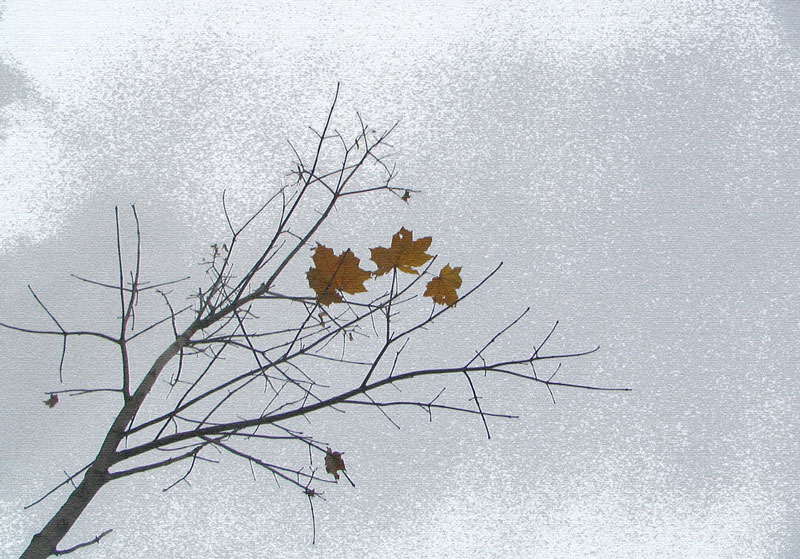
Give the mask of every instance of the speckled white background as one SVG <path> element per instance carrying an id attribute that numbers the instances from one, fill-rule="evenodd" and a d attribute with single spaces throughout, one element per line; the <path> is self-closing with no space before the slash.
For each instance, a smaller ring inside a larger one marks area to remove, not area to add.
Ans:
<path id="1" fill-rule="evenodd" d="M 560 373 L 572 380 L 632 387 L 630 395 L 557 392 L 557 406 L 536 387 L 496 387 L 486 400 L 523 416 L 515 422 L 494 422 L 491 442 L 472 418 L 400 414 L 401 432 L 370 411 L 315 418 L 314 429 L 345 450 L 356 490 L 339 484 L 317 503 L 317 546 L 311 547 L 307 500 L 232 460 L 198 469 L 190 487 L 161 492 L 181 471 L 132 478 L 103 490 L 65 542 L 68 546 L 111 527 L 114 532 L 82 557 L 465 557 L 797 557 L 800 552 L 798 365 L 800 361 L 799 160 L 800 136 L 800 5 L 792 0 L 543 0 L 497 3 L 60 2 L 8 1 L 0 7 L 0 302 L 1 319 L 33 326 L 47 323 L 25 291 L 29 282 L 70 326 L 111 325 L 116 304 L 69 282 L 69 272 L 114 280 L 113 206 L 136 203 L 142 219 L 147 273 L 156 280 L 196 273 L 201 254 L 225 232 L 218 201 L 224 187 L 237 213 L 280 184 L 292 158 L 285 139 L 308 144 L 307 126 L 321 124 L 337 81 L 343 83 L 337 125 L 353 128 L 355 110 L 379 127 L 401 120 L 393 141 L 401 182 L 425 191 L 407 207 L 379 199 L 341 211 L 327 233 L 347 245 L 388 236 L 403 225 L 436 238 L 435 251 L 462 265 L 468 283 L 504 260 L 501 276 L 420 352 L 470 355 L 485 337 L 530 303 L 533 317 L 504 350 L 540 337 L 559 318 L 558 349 L 603 348 Z M 41 394 L 57 387 L 58 346 L 0 331 L 0 553 L 15 558 L 59 503 L 53 498 L 30 512 L 21 508 L 90 458 L 115 407 L 112 397 L 73 398 L 48 411 Z M 64 372 L 70 386 L 114 364 L 113 357 L 73 345 Z"/>

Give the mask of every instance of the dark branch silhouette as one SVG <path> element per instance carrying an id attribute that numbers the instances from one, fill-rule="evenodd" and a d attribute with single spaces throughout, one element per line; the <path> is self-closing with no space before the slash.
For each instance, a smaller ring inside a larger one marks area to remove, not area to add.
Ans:
<path id="1" fill-rule="evenodd" d="M 552 396 L 554 387 L 614 392 L 627 389 L 553 380 L 563 362 L 591 354 L 598 349 L 544 354 L 558 323 L 537 343 L 510 356 L 496 343 L 528 314 L 528 308 L 488 339 L 475 341 L 480 348 L 456 364 L 411 366 L 404 353 L 411 338 L 435 326 L 441 315 L 467 309 L 473 294 L 499 273 L 502 263 L 462 289 L 456 305 L 436 300 L 425 314 L 410 312 L 430 304 L 421 293 L 425 282 L 446 286 L 445 269 L 434 277 L 435 255 L 425 255 L 413 265 L 395 266 L 390 276 L 361 270 L 354 254 L 367 246 L 341 252 L 327 282 L 303 292 L 285 292 L 278 280 L 295 277 L 283 285 L 297 285 L 297 260 L 321 241 L 319 231 L 336 207 L 354 196 L 387 195 L 404 204 L 417 190 L 393 184 L 397 171 L 388 161 L 387 140 L 395 126 L 379 134 L 358 118 L 358 133 L 351 139 L 331 127 L 339 88 L 320 132 L 311 160 L 304 160 L 290 142 L 296 161 L 289 180 L 237 226 L 222 192 L 222 208 L 229 236 L 214 245 L 203 263 L 206 284 L 191 294 L 192 305 L 177 308 L 174 291 L 187 279 L 150 283 L 141 278 L 143 252 L 139 213 L 132 207 L 136 252 L 125 255 L 120 211 L 115 209 L 117 285 L 74 276 L 79 281 L 118 292 L 119 331 L 112 333 L 66 328 L 31 288 L 29 292 L 57 329 L 46 329 L 0 323 L 2 327 L 29 334 L 61 337 L 60 381 L 69 337 L 84 336 L 118 347 L 120 362 L 118 386 L 53 389 L 48 405 L 58 405 L 58 394 L 90 396 L 104 391 L 120 396 L 120 407 L 94 460 L 29 506 L 33 506 L 71 483 L 74 489 L 21 556 L 39 558 L 68 553 L 99 542 L 110 530 L 87 542 L 59 551 L 58 546 L 85 508 L 107 483 L 139 473 L 182 464 L 185 470 L 165 491 L 189 480 L 198 461 L 215 462 L 208 452 L 228 454 L 269 472 L 275 479 L 286 481 L 308 499 L 312 520 L 312 542 L 317 537 L 313 498 L 321 496 L 318 486 L 337 482 L 340 472 L 354 485 L 342 459 L 342 449 L 291 427 L 291 420 L 325 410 L 342 412 L 370 406 L 399 428 L 399 420 L 388 415 L 392 408 L 417 408 L 433 419 L 433 411 L 477 417 L 488 438 L 491 421 L 517 417 L 501 410 L 481 392 L 480 377 L 501 376 L 544 386 Z M 436 377 L 447 383 L 451 376 L 466 378 L 470 398 L 448 397 L 444 387 L 424 397 L 394 397 L 383 388 L 410 384 L 423 377 Z M 275 220 L 273 230 L 253 258 L 243 255 L 246 235 L 269 213 Z M 269 445 L 295 446 L 308 456 L 294 464 L 276 464 L 263 459 Z M 156 296 L 163 302 L 164 314 L 146 324 L 137 312 L 141 297 Z M 135 370 L 132 356 L 144 343 L 161 347 L 161 353 L 146 370 Z M 553 362 L 555 372 L 540 378 L 535 366 Z M 357 337 L 362 341 L 358 359 L 348 354 L 348 346 Z M 357 285 L 352 284 L 352 270 L 360 270 Z M 139 414 L 147 399 L 148 416 Z M 317 474 L 323 462 L 329 475 Z M 371 357 L 362 357 L 368 345 Z"/>

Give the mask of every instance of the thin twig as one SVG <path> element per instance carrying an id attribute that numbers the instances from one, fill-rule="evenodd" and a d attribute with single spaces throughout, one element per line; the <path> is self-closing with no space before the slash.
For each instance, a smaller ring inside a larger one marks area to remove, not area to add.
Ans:
<path id="1" fill-rule="evenodd" d="M 56 556 L 65 555 L 87 546 L 99 543 L 101 539 L 113 531 L 113 529 L 108 529 L 103 532 L 91 540 L 84 542 L 63 550 L 55 550 L 52 554 Z"/>
<path id="2" fill-rule="evenodd" d="M 29 290 L 36 301 L 54 322 L 60 330 L 62 337 L 62 348 L 59 366 L 59 381 L 63 384 L 63 366 L 65 358 L 67 346 L 67 335 L 66 331 L 55 317 L 43 303 L 34 291 L 32 287 L 28 285 Z"/>
<path id="3" fill-rule="evenodd" d="M 66 480 L 60 483 L 53 488 L 38 499 L 22 508 L 28 509 L 38 504 L 54 493 L 60 488 L 69 483 L 73 483 L 73 479 L 80 474 L 88 469 L 93 463 L 89 463 L 74 473 L 70 476 L 68 475 Z"/>

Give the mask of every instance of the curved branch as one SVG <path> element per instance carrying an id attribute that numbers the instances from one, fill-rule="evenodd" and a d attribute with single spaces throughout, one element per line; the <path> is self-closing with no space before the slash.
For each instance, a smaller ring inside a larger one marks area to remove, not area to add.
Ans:
<path id="1" fill-rule="evenodd" d="M 191 457 L 195 457 L 208 443 L 198 443 L 198 446 L 190 451 L 178 456 L 171 457 L 164 460 L 124 470 L 109 473 L 109 479 L 112 480 L 143 472 L 152 470 L 170 465 L 181 461 Z"/>
<path id="2" fill-rule="evenodd" d="M 103 532 L 97 536 L 93 539 L 86 542 L 81 543 L 71 547 L 64 550 L 60 550 L 56 549 L 53 554 L 56 556 L 65 555 L 87 546 L 99 543 L 101 539 L 113 531 L 113 529 L 108 529 Z"/>
<path id="3" fill-rule="evenodd" d="M 365 393 L 387 385 L 418 377 L 438 375 L 457 374 L 472 372 L 493 372 L 515 376 L 539 383 L 581 389 L 604 391 L 630 391 L 630 388 L 610 388 L 549 381 L 511 371 L 506 367 L 527 365 L 533 360 L 537 361 L 554 360 L 583 356 L 596 352 L 596 348 L 588 351 L 505 361 L 482 366 L 437 368 L 415 370 L 379 380 L 365 386 L 360 386 L 327 399 L 286 411 L 262 417 L 214 425 L 171 435 L 119 451 L 115 457 L 116 463 L 155 449 L 194 438 L 228 433 L 260 425 L 268 425 L 296 417 L 305 416 L 319 410 L 332 407 Z"/>

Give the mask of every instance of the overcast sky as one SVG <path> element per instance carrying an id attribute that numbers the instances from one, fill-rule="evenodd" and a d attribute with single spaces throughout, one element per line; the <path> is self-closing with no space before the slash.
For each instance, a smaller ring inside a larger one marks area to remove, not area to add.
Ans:
<path id="1" fill-rule="evenodd" d="M 532 314 L 497 353 L 514 353 L 561 321 L 552 349 L 573 350 L 601 346 L 599 353 L 564 365 L 562 380 L 631 387 L 625 395 L 556 391 L 556 406 L 542 387 L 513 385 L 485 394 L 486 402 L 521 415 L 519 420 L 492 423 L 492 441 L 473 417 L 399 414 L 400 432 L 372 410 L 318 416 L 310 427 L 343 449 L 356 488 L 338 484 L 316 503 L 317 546 L 310 546 L 310 518 L 306 498 L 232 460 L 200 467 L 188 485 L 162 492 L 182 471 L 135 477 L 103 489 L 64 544 L 79 542 L 111 527 L 115 531 L 82 557 L 464 557 L 796 557 L 800 552 L 799 430 L 800 216 L 800 8 L 791 0 L 539 0 L 504 3 L 426 2 L 373 3 L 151 2 L 6 1 L 0 11 L 0 319 L 31 327 L 48 325 L 26 289 L 29 283 L 73 328 L 113 324 L 116 302 L 70 281 L 70 272 L 114 281 L 113 208 L 136 203 L 142 223 L 146 271 L 154 281 L 203 274 L 196 264 L 225 231 L 219 203 L 223 188 L 239 216 L 283 183 L 293 157 L 286 140 L 309 146 L 308 126 L 321 126 L 338 81 L 342 83 L 336 126 L 354 132 L 356 111 L 379 129 L 400 121 L 392 146 L 400 183 L 422 190 L 407 206 L 378 199 L 345 207 L 323 234 L 332 242 L 365 248 L 404 227 L 435 238 L 433 250 L 463 269 L 465 283 L 475 282 L 503 260 L 501 275 L 417 351 L 433 359 L 472 355 L 495 330 L 530 304 Z M 59 341 L 34 339 L 0 331 L 0 553 L 16 557 L 64 498 L 62 494 L 27 512 L 25 506 L 93 457 L 117 403 L 109 396 L 67 398 L 52 411 L 42 404 L 45 391 L 58 389 Z M 115 367 L 114 357 L 75 343 L 65 363 L 65 387 Z"/>

